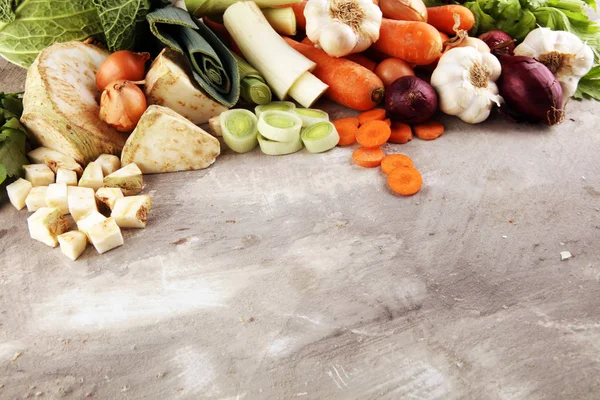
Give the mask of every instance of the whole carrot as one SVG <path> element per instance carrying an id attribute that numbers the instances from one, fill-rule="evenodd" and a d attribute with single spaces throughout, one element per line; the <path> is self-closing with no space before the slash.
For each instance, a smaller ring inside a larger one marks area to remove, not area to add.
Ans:
<path id="1" fill-rule="evenodd" d="M 455 28 L 455 14 L 459 17 L 460 23 L 457 29 L 469 31 L 474 26 L 475 22 L 475 18 L 472 12 L 466 7 L 459 5 L 454 4 L 448 5 L 427 8 L 428 16 L 428 23 L 440 31 L 452 36 L 456 35 Z"/>
<path id="2" fill-rule="evenodd" d="M 379 40 L 371 46 L 376 50 L 389 55 L 417 65 L 427 65 L 439 58 L 442 51 L 442 41 L 439 33 L 437 29 L 427 23 L 414 21 L 399 21 L 383 18 L 380 30 L 380 35 Z"/>
<path id="3" fill-rule="evenodd" d="M 312 73 L 329 87 L 324 96 L 333 101 L 350 108 L 361 111 L 373 109 L 383 98 L 385 91 L 382 81 L 370 70 L 354 62 L 341 58 L 331 57 L 322 50 L 300 43 L 288 38 L 284 38 L 289 45 L 309 59 L 317 64 Z"/>
<path id="4" fill-rule="evenodd" d="M 373 72 L 374 72 L 375 69 L 377 65 L 378 64 L 374 61 L 361 54 L 356 53 L 354 54 L 350 54 L 344 57 L 345 58 L 349 60 L 359 64 Z"/>

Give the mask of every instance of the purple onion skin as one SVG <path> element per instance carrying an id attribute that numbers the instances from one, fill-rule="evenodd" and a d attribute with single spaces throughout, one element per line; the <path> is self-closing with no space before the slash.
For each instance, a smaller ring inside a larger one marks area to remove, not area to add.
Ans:
<path id="1" fill-rule="evenodd" d="M 385 106 L 388 115 L 392 120 L 409 124 L 417 124 L 429 120 L 438 109 L 438 97 L 434 88 L 427 82 L 415 76 L 406 76 L 400 78 L 395 81 L 386 89 L 385 96 Z"/>
<path id="2" fill-rule="evenodd" d="M 479 36 L 479 39 L 485 42 L 490 48 L 492 53 L 498 57 L 505 55 L 514 55 L 515 44 L 513 39 L 510 35 L 503 31 L 499 30 L 494 30 L 485 33 Z"/>
<path id="3" fill-rule="evenodd" d="M 497 83 L 499 91 L 505 102 L 500 108 L 500 112 L 508 118 L 517 121 L 542 122 L 548 125 L 554 125 L 563 122 L 565 114 L 563 107 L 563 93 L 559 82 L 549 69 L 541 63 L 530 57 L 518 56 L 501 56 L 500 61 L 502 68 L 502 73 Z"/>

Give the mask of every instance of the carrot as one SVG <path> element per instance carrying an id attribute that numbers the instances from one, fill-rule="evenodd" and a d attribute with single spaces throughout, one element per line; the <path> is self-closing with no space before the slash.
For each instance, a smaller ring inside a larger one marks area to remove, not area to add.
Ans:
<path id="1" fill-rule="evenodd" d="M 360 126 L 356 135 L 357 142 L 362 146 L 368 148 L 373 148 L 378 147 L 386 143 L 390 136 L 391 132 L 390 127 L 383 121 L 373 120 L 375 121 L 370 121 Z"/>
<path id="2" fill-rule="evenodd" d="M 341 118 L 332 122 L 337 131 L 340 139 L 337 146 L 347 146 L 355 143 L 356 139 L 356 134 L 358 131 L 359 122 L 357 118 Z"/>
<path id="3" fill-rule="evenodd" d="M 432 140 L 436 139 L 444 133 L 444 126 L 440 123 L 435 121 L 431 121 L 420 124 L 414 126 L 414 130 L 415 134 L 419 139 L 426 140 Z"/>
<path id="4" fill-rule="evenodd" d="M 409 125 L 399 122 L 393 122 L 391 128 L 391 134 L 389 140 L 387 141 L 391 143 L 404 144 L 412 140 L 412 136 L 413 137 L 411 128 Z"/>
<path id="5" fill-rule="evenodd" d="M 353 152 L 352 156 L 352 160 L 358 165 L 367 168 L 374 168 L 380 165 L 381 162 L 385 156 L 385 153 L 379 148 L 369 148 L 359 147 Z"/>
<path id="6" fill-rule="evenodd" d="M 306 24 L 306 19 L 304 15 L 304 11 L 306 4 L 308 0 L 303 1 L 279 6 L 275 6 L 274 8 L 284 8 L 291 7 L 293 10 L 295 15 L 297 28 L 305 30 Z"/>
<path id="7" fill-rule="evenodd" d="M 441 38 L 442 42 L 443 43 L 450 39 L 450 36 L 445 33 L 440 31 L 439 33 Z"/>
<path id="8" fill-rule="evenodd" d="M 361 54 L 355 53 L 356 54 L 351 54 L 344 57 L 345 58 L 349 60 L 359 64 L 373 72 L 374 72 L 375 69 L 377 65 L 378 64 L 374 61 Z"/>
<path id="9" fill-rule="evenodd" d="M 454 14 L 457 14 L 460 19 L 460 24 L 457 29 L 469 31 L 474 26 L 475 22 L 475 18 L 472 12 L 467 8 L 460 5 L 453 4 L 427 8 L 428 16 L 427 22 L 440 31 L 452 36 L 456 33 L 454 28 L 455 24 Z"/>
<path id="10" fill-rule="evenodd" d="M 243 56 L 239 48 L 228 32 L 224 25 L 218 22 L 212 20 L 207 17 L 203 17 L 202 20 L 209 29 L 232 51 L 241 56 Z"/>
<path id="11" fill-rule="evenodd" d="M 396 168 L 405 166 L 410 167 L 414 167 L 413 161 L 407 156 L 403 154 L 392 154 L 387 156 L 382 160 L 381 165 L 382 171 L 387 175 Z"/>
<path id="12" fill-rule="evenodd" d="M 307 37 L 305 37 L 300 43 L 313 47 L 314 47 L 314 43 Z"/>
<path id="13" fill-rule="evenodd" d="M 362 113 L 357 117 L 360 125 L 364 125 L 366 123 L 370 121 L 378 120 L 381 121 L 385 120 L 386 116 L 386 112 L 385 109 L 377 108 Z"/>
<path id="14" fill-rule="evenodd" d="M 312 73 L 329 87 L 324 96 L 337 103 L 356 110 L 363 111 L 373 109 L 383 98 L 385 91 L 382 81 L 370 70 L 354 62 L 341 58 L 331 57 L 322 50 L 299 43 L 289 38 L 284 38 L 289 45 L 314 62 L 316 66 Z"/>
<path id="15" fill-rule="evenodd" d="M 371 46 L 376 50 L 384 53 L 392 57 L 403 59 L 405 61 L 419 65 L 427 65 L 439 58 L 442 51 L 442 42 L 438 31 L 432 26 L 424 22 L 412 21 L 399 21 L 383 18 L 380 30 L 380 35 L 379 40 Z"/>
<path id="16" fill-rule="evenodd" d="M 406 196 L 414 195 L 421 189 L 423 181 L 420 172 L 413 167 L 401 166 L 394 169 L 389 173 L 387 182 L 391 190 L 398 194 Z"/>
<path id="17" fill-rule="evenodd" d="M 383 121 L 391 128 L 392 125 L 391 120 L 390 118 L 387 118 Z"/>

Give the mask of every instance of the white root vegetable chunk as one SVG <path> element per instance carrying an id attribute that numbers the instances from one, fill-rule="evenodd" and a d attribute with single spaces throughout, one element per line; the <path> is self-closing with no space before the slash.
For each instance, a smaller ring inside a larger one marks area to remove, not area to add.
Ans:
<path id="1" fill-rule="evenodd" d="M 60 209 L 63 215 L 69 214 L 68 197 L 67 185 L 64 183 L 55 183 L 49 185 L 46 192 L 46 206 Z"/>
<path id="2" fill-rule="evenodd" d="M 58 243 L 57 236 L 65 232 L 69 227 L 69 223 L 58 208 L 43 207 L 38 210 L 28 218 L 28 226 L 31 238 L 41 242 L 51 247 L 57 247 Z"/>
<path id="3" fill-rule="evenodd" d="M 283 100 L 288 94 L 305 107 L 310 107 L 324 92 L 329 87 L 315 77 L 309 72 L 315 68 L 316 64 L 296 51 L 281 38 L 270 25 L 257 5 L 253 2 L 236 2 L 227 8 L 223 16 L 224 25 L 236 43 L 243 54 L 245 59 L 262 74 L 279 99 Z"/>
<path id="4" fill-rule="evenodd" d="M 103 186 L 103 180 L 104 176 L 103 174 L 102 167 L 98 164 L 94 162 L 90 162 L 86 167 L 79 182 L 79 187 L 87 187 L 96 190 Z"/>
<path id="5" fill-rule="evenodd" d="M 47 186 L 50 184 L 55 182 L 55 178 L 54 174 L 50 168 L 45 164 L 31 164 L 29 165 L 24 165 L 23 167 L 25 171 L 25 179 L 29 181 L 34 187 L 41 186 Z"/>
<path id="6" fill-rule="evenodd" d="M 80 187 L 74 187 L 70 186 L 67 190 L 69 211 L 73 218 L 76 222 L 83 218 L 92 212 L 98 212 L 94 190 L 90 188 Z"/>
<path id="7" fill-rule="evenodd" d="M 56 172 L 56 183 L 64 183 L 68 186 L 77 186 L 78 182 L 77 175 L 78 174 L 74 171 L 61 168 L 58 168 Z"/>
<path id="8" fill-rule="evenodd" d="M 104 177 L 103 182 L 104 187 L 120 188 L 124 195 L 127 196 L 139 194 L 142 190 L 143 186 L 143 179 L 142 172 L 138 166 L 134 163 L 130 163 L 120 169 L 109 175 Z"/>
<path id="9" fill-rule="evenodd" d="M 102 254 L 108 251 L 124 244 L 123 238 L 119 227 L 113 218 L 109 218 L 96 224 L 87 231 L 92 243 L 98 252 L 98 253 Z"/>
<path id="10" fill-rule="evenodd" d="M 25 200 L 26 205 L 29 212 L 35 212 L 41 208 L 46 207 L 46 197 L 48 186 L 39 186 L 37 187 L 32 187 L 27 196 Z"/>
<path id="11" fill-rule="evenodd" d="M 209 167 L 220 153 L 220 145 L 217 139 L 172 110 L 162 106 L 152 105 L 146 110 L 125 144 L 121 157 L 122 164 L 135 163 L 144 174 L 160 173 L 202 169 Z"/>
<path id="12" fill-rule="evenodd" d="M 100 165 L 102 170 L 103 175 L 106 176 L 116 171 L 121 168 L 121 163 L 119 157 L 114 155 L 108 154 L 102 154 L 96 159 L 95 163 Z"/>
<path id="13" fill-rule="evenodd" d="M 83 253 L 87 246 L 87 240 L 86 236 L 82 232 L 76 231 L 70 231 L 57 236 L 60 247 L 62 253 L 70 259 L 74 261 L 78 259 L 81 254 Z"/>
<path id="14" fill-rule="evenodd" d="M 77 221 L 77 229 L 84 234 L 91 243 L 91 240 L 89 236 L 89 230 L 95 225 L 108 219 L 103 215 L 97 211 L 93 211 L 83 218 Z"/>
<path id="15" fill-rule="evenodd" d="M 28 158 L 35 164 L 45 164 L 56 174 L 59 168 L 74 171 L 78 176 L 82 174 L 83 170 L 82 166 L 71 157 L 54 150 L 44 147 L 38 147 L 28 153 Z"/>
<path id="16" fill-rule="evenodd" d="M 115 203 L 118 199 L 123 198 L 124 196 L 120 188 L 101 188 L 97 190 L 95 195 L 98 202 L 106 206 L 109 210 L 113 210 Z"/>
<path id="17" fill-rule="evenodd" d="M 151 207 L 152 203 L 150 196 L 146 195 L 141 195 L 137 196 L 133 196 L 117 199 L 113 210 L 110 217 L 114 218 L 117 224 L 121 228 L 146 228 L 147 216 Z"/>
<path id="18" fill-rule="evenodd" d="M 21 210 L 26 205 L 25 201 L 28 195 L 32 188 L 32 184 L 28 181 L 24 179 L 20 178 L 19 179 L 7 186 L 6 188 L 9 199 L 11 203 L 17 210 Z"/>

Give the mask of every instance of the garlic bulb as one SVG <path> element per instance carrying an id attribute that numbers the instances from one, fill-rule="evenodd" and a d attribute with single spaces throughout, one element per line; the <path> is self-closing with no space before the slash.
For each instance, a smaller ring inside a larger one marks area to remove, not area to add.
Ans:
<path id="1" fill-rule="evenodd" d="M 309 0 L 306 5 L 304 13 L 306 20 L 306 34 L 316 47 L 322 48 L 330 56 L 339 57 L 364 51 L 379 38 L 379 32 L 382 19 L 382 11 L 370 0 Z"/>
<path id="2" fill-rule="evenodd" d="M 576 91 L 580 78 L 587 74 L 593 66 L 594 56 L 591 48 L 580 40 L 575 34 L 564 31 L 553 31 L 547 28 L 540 27 L 530 32 L 521 44 L 516 47 L 514 51 L 515 55 L 532 57 L 545 65 L 556 77 L 560 83 L 563 90 L 563 101 L 566 103 L 569 98 L 573 96 Z"/>
<path id="3" fill-rule="evenodd" d="M 480 51 L 473 47 L 460 47 L 449 50 L 441 57 L 437 66 L 431 77 L 431 84 L 438 92 L 440 109 L 447 114 L 457 116 L 465 122 L 474 124 L 482 122 L 488 118 L 494 103 L 500 105 L 502 100 L 495 82 L 501 75 L 501 65 L 497 58 L 488 52 Z"/>

